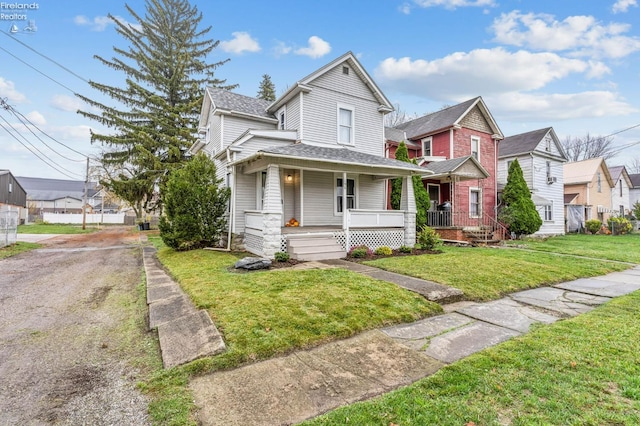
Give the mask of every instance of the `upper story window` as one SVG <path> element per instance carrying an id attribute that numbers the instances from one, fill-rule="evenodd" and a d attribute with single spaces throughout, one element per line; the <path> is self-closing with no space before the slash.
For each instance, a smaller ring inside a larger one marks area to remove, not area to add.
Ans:
<path id="1" fill-rule="evenodd" d="M 422 155 L 426 157 L 429 157 L 433 155 L 432 152 L 432 137 L 430 137 L 422 139 Z"/>
<path id="2" fill-rule="evenodd" d="M 547 136 L 544 141 L 545 141 L 545 151 L 550 152 L 551 152 L 551 146 L 552 142 L 551 137 Z"/>
<path id="3" fill-rule="evenodd" d="M 8 192 L 11 193 L 12 193 L 13 189 L 13 187 L 12 182 L 9 182 Z"/>
<path id="4" fill-rule="evenodd" d="M 278 119 L 279 120 L 278 127 L 280 130 L 284 130 L 285 128 L 285 110 L 283 110 L 279 112 Z"/>
<path id="5" fill-rule="evenodd" d="M 601 178 L 601 174 L 599 171 L 597 174 L 597 192 L 602 192 L 602 185 Z"/>
<path id="6" fill-rule="evenodd" d="M 343 144 L 354 145 L 354 111 L 353 107 L 342 105 L 338 105 L 338 143 Z"/>
<path id="7" fill-rule="evenodd" d="M 471 154 L 476 160 L 480 161 L 480 138 L 472 135 L 471 140 Z"/>
<path id="8" fill-rule="evenodd" d="M 620 183 L 619 188 L 619 194 L 622 198 L 623 194 L 623 192 L 622 179 L 618 182 Z"/>
<path id="9" fill-rule="evenodd" d="M 548 161 L 546 163 L 546 175 L 548 181 L 551 177 L 551 163 L 552 162 Z"/>

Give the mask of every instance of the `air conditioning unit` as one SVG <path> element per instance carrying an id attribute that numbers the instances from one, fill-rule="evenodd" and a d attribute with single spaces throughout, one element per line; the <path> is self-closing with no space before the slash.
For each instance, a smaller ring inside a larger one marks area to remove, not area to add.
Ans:
<path id="1" fill-rule="evenodd" d="M 550 184 L 557 182 L 557 177 L 547 177 L 547 183 Z"/>

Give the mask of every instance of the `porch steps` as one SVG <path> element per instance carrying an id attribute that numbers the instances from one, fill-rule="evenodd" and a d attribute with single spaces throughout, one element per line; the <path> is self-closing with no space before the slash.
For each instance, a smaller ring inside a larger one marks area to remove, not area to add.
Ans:
<path id="1" fill-rule="evenodd" d="M 476 228 L 464 229 L 463 231 L 465 238 L 475 245 L 481 244 L 484 245 L 488 245 L 497 244 L 501 241 L 494 239 L 493 230 L 489 228 L 481 227 L 483 228 Z"/>
<path id="2" fill-rule="evenodd" d="M 289 235 L 288 238 L 287 251 L 292 259 L 304 261 L 310 261 L 346 258 L 346 253 L 341 246 L 333 236 Z"/>

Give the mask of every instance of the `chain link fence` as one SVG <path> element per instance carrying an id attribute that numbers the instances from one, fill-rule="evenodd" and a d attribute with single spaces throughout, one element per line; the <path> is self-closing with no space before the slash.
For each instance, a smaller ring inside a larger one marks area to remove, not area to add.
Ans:
<path id="1" fill-rule="evenodd" d="M 16 243 L 17 239 L 17 229 L 19 221 L 19 213 L 18 211 L 3 209 L 5 210 L 0 210 L 0 247 L 4 247 L 8 245 Z"/>

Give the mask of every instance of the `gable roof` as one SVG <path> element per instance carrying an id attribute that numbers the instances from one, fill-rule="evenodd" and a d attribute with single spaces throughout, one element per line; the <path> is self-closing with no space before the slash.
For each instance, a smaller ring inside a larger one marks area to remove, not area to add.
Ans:
<path id="1" fill-rule="evenodd" d="M 640 174 L 629 174 L 629 177 L 631 181 L 633 189 L 634 188 L 640 188 Z"/>
<path id="2" fill-rule="evenodd" d="M 393 107 L 391 103 L 363 67 L 352 52 L 349 51 L 300 80 L 293 85 L 282 95 L 268 107 L 268 112 L 274 113 L 278 108 L 300 92 L 308 92 L 312 89 L 309 85 L 312 81 L 336 67 L 341 65 L 346 62 L 366 84 L 380 105 L 379 109 L 388 112 L 393 111 Z"/>
<path id="3" fill-rule="evenodd" d="M 618 182 L 620 178 L 624 178 L 630 186 L 634 184 L 631 180 L 631 176 L 627 173 L 626 167 L 623 165 L 621 166 L 615 166 L 609 167 L 609 171 L 613 180 L 614 184 Z"/>
<path id="4" fill-rule="evenodd" d="M 565 185 L 587 183 L 591 182 L 597 171 L 601 166 L 608 182 L 611 187 L 614 185 L 611 175 L 604 159 L 600 157 L 596 158 L 573 162 L 563 164 L 563 177 Z"/>
<path id="5" fill-rule="evenodd" d="M 503 135 L 480 96 L 461 103 L 418 118 L 396 126 L 396 129 L 405 131 L 408 137 L 412 139 L 437 133 L 459 125 L 464 118 L 474 107 L 478 106 L 485 117 L 491 128 L 493 133 L 498 136 L 498 139 L 502 139 Z"/>
<path id="6" fill-rule="evenodd" d="M 77 181 L 57 179 L 26 177 L 15 177 L 25 191 L 29 200 L 50 201 L 67 197 L 82 200 L 84 196 L 84 181 Z M 97 184 L 89 181 L 88 186 L 87 196 L 91 198 L 97 191 Z"/>
<path id="7" fill-rule="evenodd" d="M 477 174 L 466 178 L 481 178 L 482 175 L 487 179 L 490 175 L 482 165 L 472 156 L 461 157 L 439 161 L 433 161 L 426 165 L 426 169 L 431 171 L 434 173 L 434 177 L 438 177 L 446 175 L 456 175 L 460 177 L 464 177 L 459 173 L 465 165 L 470 164 Z"/>
<path id="8" fill-rule="evenodd" d="M 528 154 L 534 152 L 546 135 L 549 134 L 556 145 L 562 158 L 566 161 L 566 155 L 562 146 L 559 142 L 555 132 L 552 127 L 549 127 L 527 132 L 516 135 L 506 137 L 499 143 L 499 158 Z"/>

